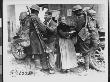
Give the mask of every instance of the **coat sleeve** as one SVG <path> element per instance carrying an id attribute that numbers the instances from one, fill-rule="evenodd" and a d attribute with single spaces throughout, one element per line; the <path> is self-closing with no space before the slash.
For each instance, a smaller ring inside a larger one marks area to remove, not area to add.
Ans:
<path id="1" fill-rule="evenodd" d="M 99 35 L 97 30 L 96 30 L 92 32 L 91 40 L 92 48 L 94 48 L 98 47 L 99 41 L 100 43 L 99 39 Z"/>
<path id="2" fill-rule="evenodd" d="M 96 28 L 99 29 L 100 28 L 99 21 L 96 20 Z"/>
<path id="3" fill-rule="evenodd" d="M 67 32 L 65 32 L 62 30 L 63 28 L 62 24 L 61 26 L 60 24 L 57 28 L 58 33 L 63 37 L 65 38 L 65 37 L 69 35 L 69 33 Z"/>

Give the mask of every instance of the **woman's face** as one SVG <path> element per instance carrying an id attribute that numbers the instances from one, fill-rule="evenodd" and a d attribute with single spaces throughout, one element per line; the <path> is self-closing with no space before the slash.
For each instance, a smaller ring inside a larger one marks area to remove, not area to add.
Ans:
<path id="1" fill-rule="evenodd" d="M 64 17 L 62 17 L 61 20 L 62 23 L 66 23 L 66 18 Z"/>
<path id="2" fill-rule="evenodd" d="M 48 20 L 52 18 L 52 16 L 47 14 L 45 14 L 44 17 L 45 20 Z"/>

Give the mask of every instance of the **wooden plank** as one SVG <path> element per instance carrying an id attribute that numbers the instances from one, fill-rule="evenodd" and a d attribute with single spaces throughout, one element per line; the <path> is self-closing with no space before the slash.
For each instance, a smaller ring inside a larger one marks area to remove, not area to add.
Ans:
<path id="1" fill-rule="evenodd" d="M 0 46 L 0 55 L 2 55 L 2 46 Z"/>
<path id="2" fill-rule="evenodd" d="M 0 55 L 0 65 L 2 65 L 2 55 Z"/>
<path id="3" fill-rule="evenodd" d="M 0 76 L 2 73 L 2 65 L 0 65 Z"/>
<path id="4" fill-rule="evenodd" d="M 0 82 L 3 82 L 1 73 L 0 76 Z"/>
<path id="5" fill-rule="evenodd" d="M 2 18 L 0 18 L 0 28 L 2 28 Z"/>
<path id="6" fill-rule="evenodd" d="M 0 28 L 0 46 L 2 46 L 2 28 Z"/>

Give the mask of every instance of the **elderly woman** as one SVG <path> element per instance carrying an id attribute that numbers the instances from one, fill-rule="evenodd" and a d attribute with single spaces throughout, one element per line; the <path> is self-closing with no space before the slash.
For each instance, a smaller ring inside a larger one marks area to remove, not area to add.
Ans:
<path id="1" fill-rule="evenodd" d="M 61 57 L 60 55 L 61 59 L 60 57 L 61 65 L 61 72 L 65 72 L 63 73 L 67 72 L 72 68 L 77 67 L 77 61 L 75 49 L 74 45 L 74 41 L 70 38 L 68 37 L 70 34 L 71 31 L 70 28 L 71 27 L 66 24 L 66 20 L 65 16 L 62 16 L 61 19 L 61 21 L 58 26 L 57 29 L 59 37 L 59 43 L 60 51 Z"/>

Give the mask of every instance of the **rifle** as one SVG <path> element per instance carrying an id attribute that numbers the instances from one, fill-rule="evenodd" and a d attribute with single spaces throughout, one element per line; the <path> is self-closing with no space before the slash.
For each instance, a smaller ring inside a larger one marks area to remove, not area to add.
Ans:
<path id="1" fill-rule="evenodd" d="M 43 52 L 45 52 L 45 46 L 43 45 L 45 45 L 43 41 L 42 40 L 42 35 L 40 33 L 39 29 L 37 27 L 36 29 L 34 25 L 32 25 L 33 21 L 32 23 L 32 19 L 31 21 L 31 26 L 35 28 L 34 29 L 35 29 L 39 39 L 40 43 L 41 44 L 43 48 Z M 41 24 L 38 20 L 36 21 L 38 26 L 41 27 L 43 26 Z M 30 10 L 28 6 L 26 6 L 28 11 L 26 12 L 30 12 L 29 13 L 30 18 L 31 16 Z"/>
<path id="2" fill-rule="evenodd" d="M 26 7 L 28 11 L 27 11 L 29 14 L 30 17 L 30 11 L 28 6 L 26 6 Z"/>

